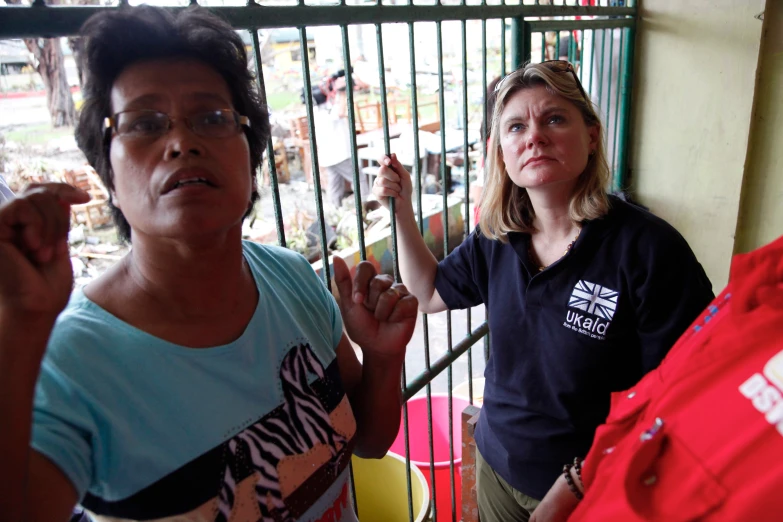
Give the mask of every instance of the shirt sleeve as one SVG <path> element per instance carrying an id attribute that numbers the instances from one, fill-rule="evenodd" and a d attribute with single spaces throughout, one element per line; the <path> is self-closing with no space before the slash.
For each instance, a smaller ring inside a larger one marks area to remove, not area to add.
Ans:
<path id="1" fill-rule="evenodd" d="M 711 282 L 684 238 L 672 228 L 667 226 L 666 232 L 654 240 L 641 242 L 638 251 L 639 257 L 634 264 L 642 269 L 635 273 L 631 285 L 637 322 L 637 331 L 641 342 L 643 372 L 646 373 L 657 367 L 680 336 L 714 298 Z"/>
<path id="2" fill-rule="evenodd" d="M 92 448 L 92 434 L 95 428 L 89 409 L 77 386 L 69 377 L 48 355 L 42 365 L 34 396 L 31 447 L 52 461 L 66 476 L 72 482 L 80 500 L 84 495 L 93 479 Z"/>
<path id="3" fill-rule="evenodd" d="M 482 291 L 487 285 L 486 270 L 481 268 L 487 266 L 483 259 L 480 241 L 480 233 L 477 228 L 472 234 L 438 264 L 435 281 L 435 288 L 449 309 L 464 309 L 484 303 Z"/>

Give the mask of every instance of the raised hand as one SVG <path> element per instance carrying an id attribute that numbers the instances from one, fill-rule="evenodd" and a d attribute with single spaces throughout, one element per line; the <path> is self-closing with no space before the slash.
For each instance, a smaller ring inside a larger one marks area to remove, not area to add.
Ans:
<path id="1" fill-rule="evenodd" d="M 365 355 L 370 355 L 397 357 L 403 355 L 414 330 L 418 306 L 416 298 L 408 293 L 404 285 L 394 283 L 390 276 L 377 274 L 373 265 L 368 262 L 362 262 L 356 268 L 355 275 L 352 282 L 349 269 L 341 258 L 335 257 L 333 261 L 334 269 L 334 281 L 339 293 L 338 301 L 348 336 L 361 347 Z"/>
<path id="2" fill-rule="evenodd" d="M 0 206 L 0 313 L 21 318 L 28 315 L 56 317 L 68 302 L 73 282 L 73 275 L 69 257 L 67 238 L 69 227 L 70 205 L 84 203 L 90 200 L 89 194 L 69 185 L 58 183 L 30 185 L 19 197 Z"/>
<path id="3" fill-rule="evenodd" d="M 383 156 L 379 161 L 381 166 L 373 185 L 373 193 L 378 199 L 384 207 L 389 208 L 389 203 L 388 198 L 396 198 L 396 211 L 399 212 L 403 208 L 412 210 L 412 197 L 413 191 L 410 173 L 406 170 L 398 160 L 395 153 L 388 156 Z"/>

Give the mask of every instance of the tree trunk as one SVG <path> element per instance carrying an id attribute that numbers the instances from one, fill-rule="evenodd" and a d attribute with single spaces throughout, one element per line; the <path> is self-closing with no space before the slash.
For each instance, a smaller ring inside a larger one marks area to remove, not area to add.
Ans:
<path id="1" fill-rule="evenodd" d="M 75 109 L 72 96 L 68 84 L 64 64 L 64 60 L 59 38 L 45 39 L 28 38 L 23 40 L 28 49 L 33 55 L 36 62 L 35 66 L 42 79 L 46 91 L 48 106 L 53 126 L 57 127 L 74 125 L 76 121 Z M 23 5 L 22 0 L 6 0 L 7 5 Z M 61 4 L 60 0 L 49 0 L 48 4 Z"/>
<path id="2" fill-rule="evenodd" d="M 84 86 L 83 72 L 81 56 L 84 46 L 82 37 L 75 36 L 77 37 L 68 37 L 68 44 L 72 52 L 73 57 L 77 68 L 78 79 L 80 87 Z"/>
<path id="3" fill-rule="evenodd" d="M 78 79 L 80 87 L 84 87 L 83 67 L 81 54 L 84 48 L 84 42 L 82 37 L 78 36 L 70 36 L 67 40 L 73 56 L 77 69 Z M 70 5 L 100 5 L 100 0 L 71 0 Z M 61 0 L 50 0 L 50 3 L 65 3 Z"/>
<path id="4" fill-rule="evenodd" d="M 41 77 L 45 87 L 51 120 L 54 127 L 71 126 L 75 124 L 76 118 L 73 100 L 67 80 L 64 64 L 64 60 L 59 37 L 50 39 L 25 39 L 25 44 L 35 57 L 37 70 Z"/>

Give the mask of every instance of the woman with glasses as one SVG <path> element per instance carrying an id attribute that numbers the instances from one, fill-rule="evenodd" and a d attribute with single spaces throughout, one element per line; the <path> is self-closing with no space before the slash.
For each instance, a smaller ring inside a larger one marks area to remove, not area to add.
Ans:
<path id="1" fill-rule="evenodd" d="M 372 457 L 383 456 L 395 438 L 400 420 L 402 360 L 415 323 L 416 299 L 365 264 L 358 266 L 353 283 L 345 263 L 334 259 L 335 279 L 341 298 L 339 306 L 303 257 L 285 249 L 242 242 L 242 222 L 258 198 L 255 177 L 269 133 L 268 114 L 254 90 L 243 42 L 228 24 L 199 7 L 173 12 L 144 6 L 97 14 L 84 25 L 87 86 L 76 141 L 107 186 L 120 236 L 132 242 L 132 251 L 105 274 L 71 296 L 72 276 L 67 244 L 68 204 L 82 203 L 89 197 L 71 186 L 56 184 L 34 187 L 0 208 L 0 486 L 0 520 L 33 522 L 66 521 L 79 502 L 94 520 L 223 521 L 356 520 L 351 500 L 347 466 L 353 452 Z M 361 365 L 342 328 L 364 352 Z"/>
<path id="2" fill-rule="evenodd" d="M 710 282 L 683 237 L 661 219 L 606 193 L 609 176 L 601 121 L 568 62 L 557 61 L 526 65 L 497 84 L 480 218 L 477 230 L 440 263 L 431 255 L 418 231 L 411 202 L 413 193 L 410 176 L 393 156 L 384 158 L 373 191 L 382 201 L 395 197 L 402 280 L 419 301 L 420 311 L 430 313 L 487 304 L 492 349 L 485 373 L 484 402 L 476 434 L 478 503 L 481 522 L 526 520 L 568 463 L 585 456 L 597 427 L 607 416 L 611 392 L 628 388 L 660 362 L 672 344 L 713 297 Z"/>

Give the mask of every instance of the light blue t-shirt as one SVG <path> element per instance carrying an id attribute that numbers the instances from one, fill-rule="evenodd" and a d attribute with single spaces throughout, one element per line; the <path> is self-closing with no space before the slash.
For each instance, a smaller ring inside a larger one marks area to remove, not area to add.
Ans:
<path id="1" fill-rule="evenodd" d="M 32 447 L 49 458 L 73 481 L 82 503 L 96 521 L 111 520 L 244 521 L 297 520 L 319 522 L 356 521 L 349 493 L 347 468 L 357 427 L 340 378 L 335 352 L 342 335 L 342 320 L 336 302 L 304 258 L 290 250 L 245 242 L 244 252 L 258 287 L 259 303 L 243 335 L 231 344 L 204 349 L 187 348 L 164 341 L 123 322 L 77 291 L 57 322 L 43 362 L 35 396 Z"/>

